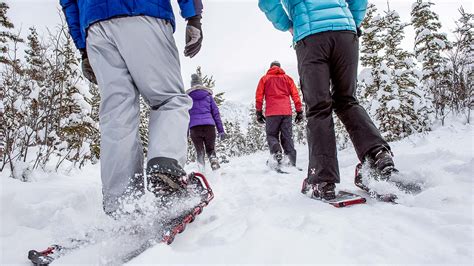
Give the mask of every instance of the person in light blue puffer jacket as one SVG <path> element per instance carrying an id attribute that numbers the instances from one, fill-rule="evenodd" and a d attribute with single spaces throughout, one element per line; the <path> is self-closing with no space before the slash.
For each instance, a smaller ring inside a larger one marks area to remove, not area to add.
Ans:
<path id="1" fill-rule="evenodd" d="M 336 31 L 347 30 L 356 32 L 357 28 L 361 24 L 366 12 L 367 0 L 322 0 L 318 1 L 310 0 L 259 0 L 259 7 L 265 13 L 267 17 L 273 24 L 276 29 L 283 31 L 293 30 L 293 40 L 296 42 L 312 34 L 328 31 Z"/>
<path id="2" fill-rule="evenodd" d="M 303 193 L 312 190 L 313 197 L 328 200 L 336 199 L 335 184 L 340 182 L 333 117 L 331 112 L 335 112 L 344 125 L 348 132 L 360 161 L 365 162 L 377 173 L 387 178 L 395 171 L 390 148 L 364 109 L 360 106 L 356 97 L 358 56 L 359 56 L 358 37 L 361 33 L 359 29 L 366 12 L 367 0 L 259 0 L 259 7 L 278 30 L 288 31 L 292 34 L 297 57 L 301 88 L 306 106 L 309 157 L 308 174 L 303 183 Z M 357 186 L 366 189 L 364 185 L 356 178 L 355 182 Z"/>

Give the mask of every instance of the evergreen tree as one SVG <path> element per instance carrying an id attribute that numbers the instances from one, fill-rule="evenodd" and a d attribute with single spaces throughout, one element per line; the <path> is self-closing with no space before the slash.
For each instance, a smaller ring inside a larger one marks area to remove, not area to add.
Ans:
<path id="1" fill-rule="evenodd" d="M 213 77 L 213 76 L 204 75 L 200 66 L 198 66 L 196 70 L 196 74 L 200 77 L 203 83 L 203 87 L 204 86 L 212 90 L 215 86 L 215 82 L 216 82 Z M 221 106 L 225 100 L 224 97 L 225 92 L 222 92 L 218 93 L 213 96 L 217 106 Z"/>
<path id="2" fill-rule="evenodd" d="M 374 4 L 369 4 L 367 8 L 367 14 L 361 25 L 362 31 L 363 33 L 361 37 L 361 65 L 367 68 L 362 70 L 359 76 L 358 89 L 357 95 L 361 104 L 373 118 L 375 116 L 378 105 L 374 100 L 377 98 L 378 94 L 386 84 L 386 78 L 387 73 L 383 72 L 381 65 L 383 61 L 383 48 L 386 46 L 382 36 L 385 26 L 385 20 L 378 14 L 376 14 L 377 10 Z"/>
<path id="3" fill-rule="evenodd" d="M 384 54 L 384 60 L 379 67 L 379 71 L 384 74 L 381 90 L 377 92 L 378 107 L 376 113 L 376 119 L 378 120 L 380 130 L 387 140 L 391 141 L 400 139 L 414 133 L 429 129 L 429 125 L 425 125 L 426 121 L 426 117 L 419 117 L 426 115 L 425 111 L 419 112 L 424 106 L 416 106 L 415 103 L 419 105 L 423 102 L 423 96 L 417 88 L 419 83 L 415 70 L 415 66 L 412 54 L 406 51 L 401 48 L 401 42 L 404 37 L 404 30 L 407 25 L 406 23 L 402 23 L 397 12 L 388 10 L 384 18 L 384 31 L 383 38 L 385 41 Z M 424 121 L 420 125 L 420 120 Z"/>
<path id="4" fill-rule="evenodd" d="M 428 1 L 417 0 L 412 6 L 411 19 L 416 34 L 415 39 L 415 55 L 418 60 L 423 66 L 422 79 L 424 86 L 432 97 L 437 116 L 443 120 L 446 115 L 452 93 L 449 84 L 449 73 L 446 67 L 447 63 L 447 58 L 443 56 L 443 52 L 447 51 L 451 45 L 447 39 L 446 34 L 440 33 L 441 26 L 438 15 L 430 9 L 435 3 Z"/>
<path id="5" fill-rule="evenodd" d="M 450 74 L 450 84 L 453 92 L 453 96 L 451 103 L 453 109 L 458 112 L 465 112 L 467 123 L 470 123 L 471 109 L 474 109 L 474 27 L 474 14 L 466 12 L 462 7 L 459 10 L 461 16 L 456 23 L 456 28 L 454 32 L 456 39 L 452 51 L 450 51 L 449 56 L 451 69 Z"/>
<path id="6" fill-rule="evenodd" d="M 246 153 L 249 154 L 254 153 L 258 151 L 267 149 L 266 135 L 265 131 L 265 127 L 257 122 L 256 117 L 256 112 L 255 105 L 252 105 L 249 111 L 249 121 L 247 130 L 247 134 L 245 139 L 246 145 Z"/>
<path id="7" fill-rule="evenodd" d="M 24 42 L 19 36 L 19 35 L 12 32 L 14 25 L 10 20 L 7 15 L 9 7 L 5 2 L 0 2 L 0 65 L 2 81 L 0 85 L 0 170 L 3 169 L 12 152 L 7 149 L 13 147 L 14 138 L 13 137 L 14 133 L 11 127 L 13 123 L 18 123 L 14 120 L 13 107 L 13 99 L 16 99 L 17 90 L 15 90 L 19 85 L 19 80 L 21 77 L 21 64 L 17 55 L 18 43 Z M 8 133 L 6 129 L 11 129 Z"/>

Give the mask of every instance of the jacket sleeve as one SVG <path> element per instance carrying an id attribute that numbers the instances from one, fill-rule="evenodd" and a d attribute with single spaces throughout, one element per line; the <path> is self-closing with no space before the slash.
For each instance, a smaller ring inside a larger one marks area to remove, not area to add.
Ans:
<path id="1" fill-rule="evenodd" d="M 357 27 L 361 27 L 360 26 L 365 16 L 368 0 L 346 0 L 347 3 L 354 19 L 355 23 Z"/>
<path id="2" fill-rule="evenodd" d="M 263 107 L 264 95 L 264 88 L 265 82 L 264 77 L 262 77 L 259 82 L 256 92 L 256 101 L 255 108 L 256 106 L 256 111 L 262 111 Z"/>
<path id="3" fill-rule="evenodd" d="M 85 49 L 86 45 L 83 39 L 81 31 L 80 20 L 79 10 L 77 0 L 60 0 L 60 4 L 62 7 L 63 12 L 65 16 L 67 24 L 68 24 L 69 32 L 75 44 L 76 48 L 81 49 Z"/>
<path id="4" fill-rule="evenodd" d="M 181 12 L 181 16 L 186 19 L 198 15 L 202 15 L 203 5 L 201 0 L 178 0 L 178 2 Z"/>
<path id="5" fill-rule="evenodd" d="M 298 91 L 294 82 L 292 78 L 288 76 L 287 76 L 290 89 L 291 96 L 295 106 L 296 112 L 301 112 L 302 110 L 302 104 L 299 95 Z"/>
<path id="6" fill-rule="evenodd" d="M 218 107 L 215 102 L 212 96 L 208 96 L 211 98 L 211 112 L 214 120 L 216 124 L 217 130 L 219 133 L 223 133 L 224 131 L 223 124 L 221 119 L 220 114 Z"/>
<path id="7" fill-rule="evenodd" d="M 259 0 L 259 7 L 265 14 L 267 18 L 273 25 L 277 29 L 283 31 L 288 31 L 291 26 L 292 28 L 292 22 L 283 7 L 280 0 Z"/>

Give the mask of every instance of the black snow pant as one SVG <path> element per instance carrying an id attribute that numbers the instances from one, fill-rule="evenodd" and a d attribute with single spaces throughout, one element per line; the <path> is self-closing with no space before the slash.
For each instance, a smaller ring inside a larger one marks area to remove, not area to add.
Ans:
<path id="1" fill-rule="evenodd" d="M 266 116 L 266 130 L 267 140 L 271 155 L 281 151 L 283 146 L 284 154 L 288 155 L 289 160 L 292 165 L 296 165 L 296 149 L 295 151 L 292 135 L 292 116 L 283 115 L 279 115 L 275 116 Z"/>
<path id="2" fill-rule="evenodd" d="M 357 74 L 359 42 L 355 32 L 349 31 L 329 31 L 311 35 L 298 42 L 295 47 L 297 55 L 299 76 L 306 108 L 309 157 L 308 173 L 309 183 L 313 184 L 325 182 L 336 183 L 340 182 L 334 126 L 332 112 L 334 110 L 349 134 L 360 162 L 372 152 L 383 147 L 391 149 L 383 138 L 365 110 L 360 106 L 356 97 Z"/>
<path id="3" fill-rule="evenodd" d="M 195 147 L 197 155 L 197 160 L 199 164 L 204 165 L 205 163 L 205 154 L 207 154 L 209 158 L 215 155 L 215 149 L 216 133 L 215 126 L 211 125 L 202 125 L 200 126 L 195 126 L 190 129 L 190 133 L 191 139 Z"/>

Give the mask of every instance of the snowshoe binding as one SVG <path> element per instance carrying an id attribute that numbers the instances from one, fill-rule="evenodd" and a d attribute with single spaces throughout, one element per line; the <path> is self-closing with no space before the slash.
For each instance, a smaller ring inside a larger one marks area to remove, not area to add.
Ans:
<path id="1" fill-rule="evenodd" d="M 335 188 L 335 183 L 328 183 L 324 182 L 319 184 L 310 184 L 307 177 L 303 182 L 301 192 L 307 195 L 309 194 L 311 198 L 323 201 L 323 202 L 328 203 L 338 208 L 342 207 L 346 207 L 352 205 L 365 203 L 366 199 L 356 194 L 351 193 L 346 191 L 339 191 L 336 195 Z"/>

